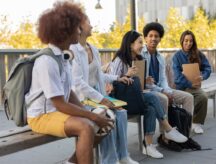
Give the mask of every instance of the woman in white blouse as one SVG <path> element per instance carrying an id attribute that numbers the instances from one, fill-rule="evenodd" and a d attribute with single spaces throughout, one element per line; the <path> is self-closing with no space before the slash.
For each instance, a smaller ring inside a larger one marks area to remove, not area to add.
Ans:
<path id="1" fill-rule="evenodd" d="M 92 27 L 89 20 L 86 15 L 86 19 L 81 23 L 81 34 L 79 44 L 71 45 L 70 48 L 74 54 L 74 58 L 72 66 L 73 78 L 73 84 L 75 93 L 76 93 L 81 101 L 88 98 L 96 100 L 101 104 L 108 106 L 109 108 L 113 110 L 116 116 L 116 126 L 112 132 L 105 137 L 101 142 L 100 147 L 102 158 L 102 163 L 107 164 L 114 163 L 135 164 L 139 163 L 130 158 L 128 151 L 127 144 L 127 113 L 125 109 L 117 110 L 113 109 L 114 106 L 113 103 L 103 96 L 107 95 L 106 94 L 105 89 L 105 82 L 112 82 L 116 80 L 119 81 L 130 84 L 132 82 L 130 78 L 124 77 L 119 78 L 118 76 L 105 74 L 102 72 L 101 67 L 99 53 L 97 49 L 88 43 L 86 41 L 89 36 L 91 36 L 91 31 Z"/>

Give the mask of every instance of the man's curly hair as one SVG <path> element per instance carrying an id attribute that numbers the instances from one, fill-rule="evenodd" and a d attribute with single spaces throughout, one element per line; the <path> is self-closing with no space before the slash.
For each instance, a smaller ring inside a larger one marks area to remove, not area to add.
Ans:
<path id="1" fill-rule="evenodd" d="M 154 30 L 158 32 L 160 36 L 160 38 L 162 38 L 164 34 L 164 30 L 163 26 L 159 23 L 155 22 L 151 22 L 151 23 L 146 24 L 144 28 L 143 29 L 143 36 L 146 37 L 148 35 L 149 31 Z"/>
<path id="2" fill-rule="evenodd" d="M 47 10 L 39 17 L 38 24 L 38 36 L 42 42 L 46 44 L 50 43 L 56 45 L 58 45 L 62 43 L 66 40 L 70 38 L 74 33 L 77 33 L 77 30 L 80 25 L 81 20 L 82 21 L 84 14 L 82 10 L 79 5 L 68 1 L 63 1 L 65 2 L 59 2 L 55 3 L 52 9 Z"/>

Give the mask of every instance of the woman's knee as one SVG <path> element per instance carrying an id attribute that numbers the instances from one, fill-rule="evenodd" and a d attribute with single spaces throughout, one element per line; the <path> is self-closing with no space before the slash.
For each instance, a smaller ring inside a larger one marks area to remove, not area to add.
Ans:
<path id="1" fill-rule="evenodd" d="M 148 105 L 147 109 L 143 109 L 145 110 L 144 115 L 144 117 L 149 117 L 157 119 L 156 118 L 156 110 L 153 106 L 149 105 Z"/>

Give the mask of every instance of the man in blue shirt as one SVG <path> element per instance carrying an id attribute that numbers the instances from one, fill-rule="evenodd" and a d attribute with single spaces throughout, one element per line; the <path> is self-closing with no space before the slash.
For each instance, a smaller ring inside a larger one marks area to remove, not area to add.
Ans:
<path id="1" fill-rule="evenodd" d="M 168 84 L 166 74 L 166 66 L 165 61 L 161 54 L 157 51 L 157 47 L 161 40 L 164 34 L 164 29 L 162 25 L 156 22 L 153 22 L 146 25 L 143 30 L 143 33 L 146 44 L 143 49 L 141 54 L 147 61 L 147 65 L 146 88 L 150 89 L 154 93 L 159 97 L 166 113 L 168 112 L 168 105 L 173 101 L 177 104 L 181 104 L 189 113 L 193 114 L 193 110 L 194 106 L 193 101 L 193 96 L 189 93 L 183 91 L 172 89 L 168 86 Z M 161 135 L 160 137 L 160 141 L 164 143 L 168 143 L 168 142 L 164 136 L 165 135 Z M 162 128 L 160 128 L 162 134 Z"/>

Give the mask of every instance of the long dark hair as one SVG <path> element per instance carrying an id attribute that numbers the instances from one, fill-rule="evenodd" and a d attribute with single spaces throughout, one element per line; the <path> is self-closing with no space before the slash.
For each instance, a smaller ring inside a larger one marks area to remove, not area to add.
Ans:
<path id="1" fill-rule="evenodd" d="M 180 38 L 180 43 L 183 50 L 183 45 L 184 39 L 186 35 L 191 35 L 192 39 L 193 39 L 193 43 L 191 49 L 189 51 L 189 59 L 190 63 L 199 63 L 197 64 L 201 65 L 200 54 L 200 52 L 197 47 L 197 44 L 195 36 L 192 31 L 188 30 L 187 30 L 183 32 Z"/>
<path id="2" fill-rule="evenodd" d="M 132 64 L 132 59 L 131 48 L 131 44 L 135 42 L 135 40 L 139 37 L 143 35 L 134 30 L 132 30 L 125 33 L 125 35 L 123 37 L 120 48 L 116 53 L 112 61 L 114 61 L 116 57 L 119 57 L 122 61 L 125 64 L 130 66 L 131 68 Z M 140 58 L 143 58 L 139 55 L 138 54 L 137 59 L 140 60 Z"/>

